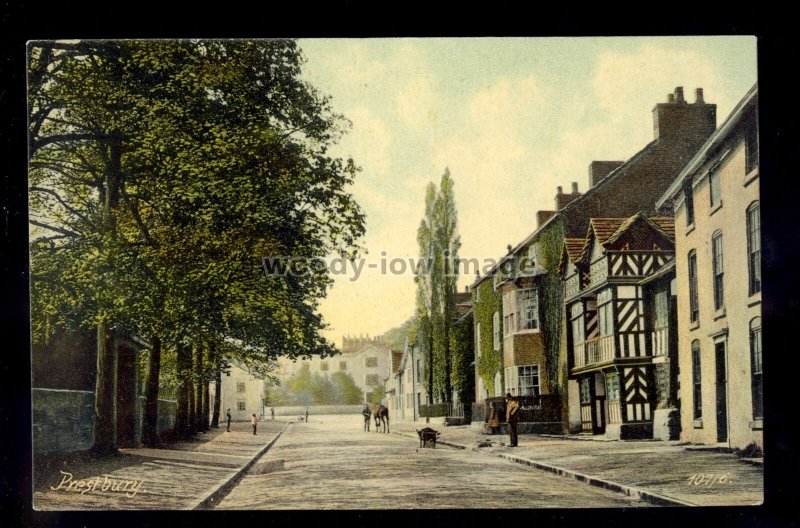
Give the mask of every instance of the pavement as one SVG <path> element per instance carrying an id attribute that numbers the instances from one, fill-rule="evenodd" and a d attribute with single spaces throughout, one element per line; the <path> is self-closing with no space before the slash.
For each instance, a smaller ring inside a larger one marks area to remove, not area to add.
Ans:
<path id="1" fill-rule="evenodd" d="M 160 449 L 136 448 L 119 450 L 119 455 L 94 459 L 82 458 L 64 459 L 58 466 L 36 474 L 33 501 L 35 510 L 43 511 L 164 509 L 175 510 L 208 509 L 250 468 L 256 459 L 270 447 L 288 425 L 288 421 L 268 420 L 259 423 L 258 434 L 253 435 L 250 422 L 233 422 L 229 433 L 223 427 L 199 434 L 191 440 L 168 444 Z"/>
<path id="2" fill-rule="evenodd" d="M 391 424 L 393 433 L 417 439 L 416 430 L 429 426 L 441 432 L 438 444 L 471 451 L 477 455 L 498 457 L 644 500 L 654 505 L 690 506 L 759 505 L 763 503 L 763 468 L 759 464 L 716 449 L 698 449 L 694 446 L 681 445 L 675 441 L 598 441 L 589 437 L 519 434 L 519 447 L 508 447 L 508 435 L 487 435 L 472 426 L 445 426 L 440 423 L 411 422 L 397 421 Z"/>

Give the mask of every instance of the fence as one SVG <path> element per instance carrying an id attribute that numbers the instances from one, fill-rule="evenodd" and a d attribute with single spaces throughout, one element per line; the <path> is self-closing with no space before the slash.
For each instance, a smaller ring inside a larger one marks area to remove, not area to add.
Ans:
<path id="1" fill-rule="evenodd" d="M 468 411 L 464 403 L 443 402 L 434 404 L 420 405 L 419 410 L 420 417 L 452 417 L 463 418 L 467 415 Z"/>

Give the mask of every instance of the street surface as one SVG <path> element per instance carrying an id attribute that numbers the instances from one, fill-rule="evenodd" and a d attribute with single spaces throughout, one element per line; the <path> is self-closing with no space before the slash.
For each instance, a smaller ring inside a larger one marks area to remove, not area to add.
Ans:
<path id="1" fill-rule="evenodd" d="M 301 422 L 290 425 L 273 446 L 217 505 L 217 509 L 391 509 L 438 508 L 543 508 L 638 507 L 648 504 L 620 494 L 484 454 L 441 446 L 434 449 L 418 447 L 418 441 L 404 436 L 380 433 L 363 431 L 363 420 L 359 415 L 312 416 L 308 424 Z"/>

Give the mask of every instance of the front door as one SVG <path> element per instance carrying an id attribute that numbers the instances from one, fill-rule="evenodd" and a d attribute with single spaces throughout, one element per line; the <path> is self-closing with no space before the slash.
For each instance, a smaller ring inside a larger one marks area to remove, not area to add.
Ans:
<path id="1" fill-rule="evenodd" d="M 727 386 L 726 363 L 726 343 L 723 341 L 715 344 L 716 372 L 716 400 L 717 442 L 727 442 L 728 438 Z"/>
<path id="2" fill-rule="evenodd" d="M 587 377 L 580 380 L 581 419 L 583 432 L 594 432 L 593 394 L 593 390 L 590 378 Z"/>

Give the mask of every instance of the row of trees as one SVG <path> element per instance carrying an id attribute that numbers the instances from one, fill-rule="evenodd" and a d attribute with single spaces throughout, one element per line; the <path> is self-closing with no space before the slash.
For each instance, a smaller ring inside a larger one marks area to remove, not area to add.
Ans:
<path id="1" fill-rule="evenodd" d="M 156 419 L 162 352 L 175 354 L 179 395 L 176 431 L 183 436 L 208 426 L 208 379 L 217 379 L 231 359 L 256 368 L 279 355 L 331 355 L 335 348 L 319 334 L 325 325 L 316 308 L 332 282 L 326 271 L 311 267 L 305 276 L 264 277 L 260 266 L 263 255 L 321 258 L 333 252 L 355 257 L 365 218 L 347 190 L 358 170 L 353 161 L 330 157 L 328 147 L 337 141 L 350 122 L 331 111 L 329 100 L 299 78 L 304 58 L 294 41 L 186 41 L 75 41 L 30 42 L 28 50 L 32 329 L 33 341 L 43 342 L 58 329 L 77 330 L 95 329 L 97 337 L 95 450 L 104 454 L 114 450 L 114 336 L 123 330 L 146 338 L 150 342 L 143 441 L 157 446 Z"/>
<path id="2" fill-rule="evenodd" d="M 451 402 L 453 393 L 454 363 L 455 352 L 453 330 L 455 316 L 454 295 L 457 291 L 458 267 L 458 252 L 461 244 L 457 226 L 457 214 L 453 189 L 454 183 L 448 168 L 446 169 L 438 187 L 430 182 L 426 190 L 424 216 L 418 229 L 417 236 L 421 265 L 415 279 L 417 285 L 416 306 L 416 336 L 426 355 L 427 390 L 430 401 Z"/>
<path id="3" fill-rule="evenodd" d="M 363 403 L 364 395 L 360 388 L 348 373 L 339 371 L 334 373 L 329 376 L 318 373 L 311 373 L 308 365 L 303 365 L 300 370 L 281 385 L 270 385 L 267 389 L 267 401 L 269 405 L 331 405 L 338 404 L 349 405 Z"/>

